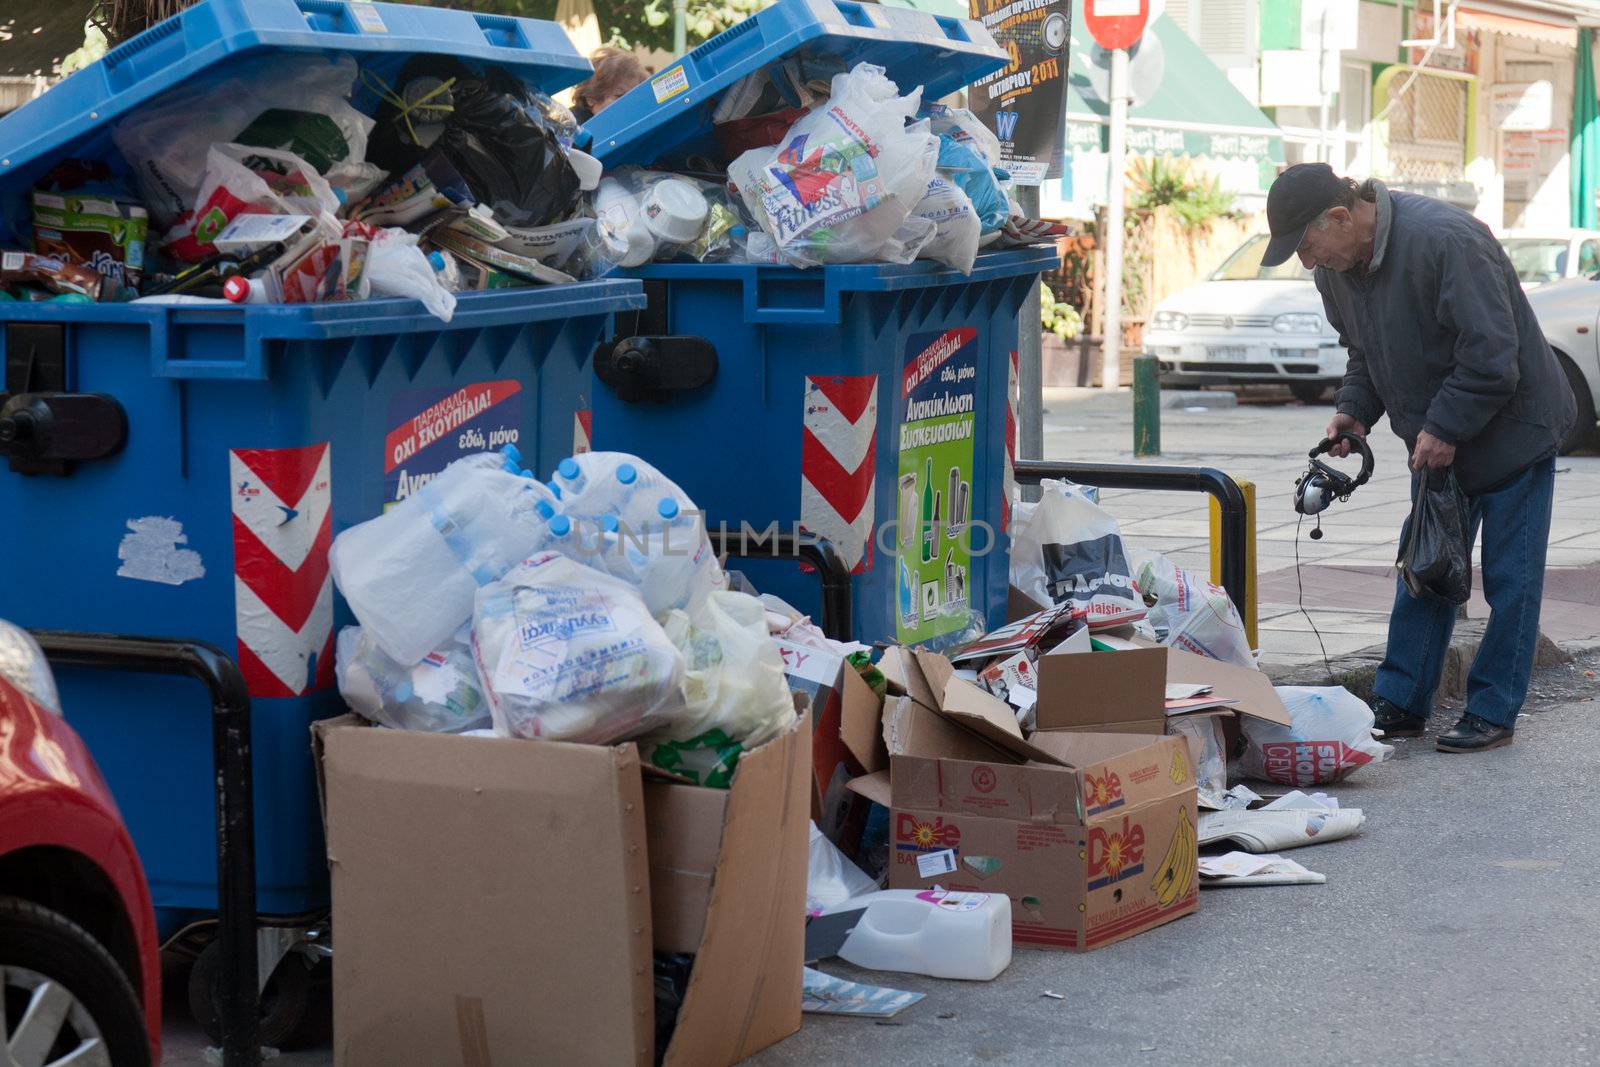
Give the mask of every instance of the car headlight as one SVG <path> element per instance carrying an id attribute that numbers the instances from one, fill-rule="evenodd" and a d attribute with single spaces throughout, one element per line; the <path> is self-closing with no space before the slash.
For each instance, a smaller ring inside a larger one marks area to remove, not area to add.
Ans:
<path id="1" fill-rule="evenodd" d="M 61 707 L 52 673 L 44 654 L 30 634 L 13 624 L 0 620 L 0 675 L 47 710 L 61 715 Z"/>
<path id="2" fill-rule="evenodd" d="M 1155 312 L 1150 325 L 1157 330 L 1182 331 L 1188 326 L 1188 317 L 1184 313 L 1162 310 Z"/>
<path id="3" fill-rule="evenodd" d="M 1298 333 L 1317 334 L 1323 331 L 1323 320 L 1320 315 L 1313 313 L 1288 313 L 1277 316 L 1273 321 L 1273 327 L 1276 331 L 1286 333 Z"/>

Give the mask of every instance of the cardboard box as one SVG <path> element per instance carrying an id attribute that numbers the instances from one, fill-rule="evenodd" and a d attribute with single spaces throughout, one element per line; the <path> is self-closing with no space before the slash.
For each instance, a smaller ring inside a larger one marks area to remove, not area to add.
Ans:
<path id="1" fill-rule="evenodd" d="M 1121 733 L 1039 731 L 1025 737 L 1007 705 L 958 677 L 943 656 L 892 648 L 880 664 L 895 694 L 884 706 L 882 732 L 892 763 L 887 784 L 878 774 L 851 784 L 860 794 L 881 796 L 886 783 L 892 812 L 891 888 L 931 887 L 1007 893 L 1013 903 L 1013 938 L 1019 943 L 1078 950 L 1097 948 L 1192 912 L 1197 906 L 1196 792 L 1192 757 L 1184 739 Z M 917 859 L 944 850 L 952 851 L 957 870 L 922 877 Z"/>
<path id="2" fill-rule="evenodd" d="M 1080 951 L 1102 947 L 1195 911 L 1198 903 L 1195 784 L 1184 739 L 1115 734 L 1063 733 L 1042 740 L 1070 767 L 894 756 L 891 771 L 893 859 L 889 885 L 894 888 L 927 888 L 936 883 L 948 889 L 1006 893 L 1012 901 L 1014 942 Z M 955 853 L 956 871 L 925 878 L 918 873 L 917 857 L 946 849 Z"/>
<path id="3" fill-rule="evenodd" d="M 729 791 L 644 781 L 635 748 L 449 736 L 369 727 L 349 716 L 315 724 L 339 948 L 335 960 L 335 1062 L 344 1065 L 431 1063 L 651 1064 L 654 1046 L 653 947 L 690 948 L 697 956 L 666 1064 L 734 1063 L 794 1032 L 800 1024 L 811 731 L 805 716 L 781 737 L 743 756 Z"/>

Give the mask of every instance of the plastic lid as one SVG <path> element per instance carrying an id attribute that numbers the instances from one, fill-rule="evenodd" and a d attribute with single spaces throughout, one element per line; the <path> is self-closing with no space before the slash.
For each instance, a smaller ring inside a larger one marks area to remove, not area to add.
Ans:
<path id="1" fill-rule="evenodd" d="M 564 515 L 557 515 L 550 520 L 550 530 L 553 535 L 557 537 L 565 537 L 569 535 L 571 531 L 571 521 L 569 517 Z"/>
<path id="2" fill-rule="evenodd" d="M 517 472 L 519 476 L 531 480 L 534 476 L 531 470 L 524 468 Z"/>
<path id="3" fill-rule="evenodd" d="M 523 466 L 523 457 L 520 451 L 515 444 L 507 443 L 500 448 L 501 454 L 509 458 L 520 468 Z"/>
<path id="4" fill-rule="evenodd" d="M 224 296 L 229 300 L 236 303 L 243 303 L 248 301 L 251 289 L 251 284 L 248 278 L 241 275 L 233 275 L 225 280 L 223 287 Z"/>
<path id="5" fill-rule="evenodd" d="M 435 271 L 443 271 L 446 267 L 446 262 L 443 256 L 439 251 L 435 250 L 428 254 L 428 260 L 430 264 Z"/>
<path id="6" fill-rule="evenodd" d="M 677 517 L 680 509 L 677 503 L 674 499 L 668 497 L 660 500 L 657 506 L 657 512 L 664 519 L 671 520 Z"/>
<path id="7" fill-rule="evenodd" d="M 605 533 L 616 533 L 620 527 L 620 523 L 618 517 L 612 514 L 607 514 L 601 517 L 601 526 Z"/>
<path id="8" fill-rule="evenodd" d="M 645 195 L 644 214 L 647 225 L 653 234 L 661 240 L 679 243 L 690 243 L 698 237 L 709 212 L 709 206 L 704 195 L 690 182 L 675 177 L 656 182 Z"/>
<path id="9" fill-rule="evenodd" d="M 405 703 L 411 700 L 414 694 L 414 686 L 408 681 L 402 681 L 394 688 L 394 698 L 399 703 Z"/>
<path id="10" fill-rule="evenodd" d="M 556 469 L 559 476 L 568 480 L 576 480 L 580 473 L 580 469 L 575 460 L 569 457 L 561 461 Z"/>
<path id="11" fill-rule="evenodd" d="M 617 479 L 624 485 L 631 485 L 637 480 L 637 470 L 632 464 L 626 463 L 621 463 L 616 470 Z"/>
<path id="12" fill-rule="evenodd" d="M 561 499 L 562 495 L 559 485 L 553 480 L 546 485 L 551 491 L 557 500 Z"/>
<path id="13" fill-rule="evenodd" d="M 547 520 L 552 520 L 556 515 L 554 507 L 547 501 L 541 500 L 536 504 L 535 509 L 541 517 Z"/>
<path id="14" fill-rule="evenodd" d="M 832 57 L 847 70 L 862 61 L 881 66 L 903 91 L 924 85 L 923 99 L 932 102 L 1006 65 L 1008 56 L 981 23 L 900 7 L 849 0 L 779 0 L 775 3 L 702 44 L 605 108 L 581 127 L 578 147 L 601 159 L 608 170 L 627 164 L 646 165 L 672 157 L 711 136 L 713 108 L 706 105 L 746 76 L 803 51 L 808 57 Z"/>

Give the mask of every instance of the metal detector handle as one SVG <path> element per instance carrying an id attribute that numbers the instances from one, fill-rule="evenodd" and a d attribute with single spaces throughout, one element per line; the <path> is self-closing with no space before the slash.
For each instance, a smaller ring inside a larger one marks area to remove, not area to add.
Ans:
<path id="1" fill-rule="evenodd" d="M 1353 480 L 1350 487 L 1352 490 L 1366 484 L 1373 472 L 1375 463 L 1374 456 L 1365 438 L 1348 431 L 1342 431 L 1333 438 L 1325 439 L 1318 443 L 1307 455 L 1313 460 L 1323 454 L 1330 452 L 1335 445 L 1342 442 L 1350 444 L 1353 450 L 1361 454 L 1362 462 L 1360 471 Z"/>

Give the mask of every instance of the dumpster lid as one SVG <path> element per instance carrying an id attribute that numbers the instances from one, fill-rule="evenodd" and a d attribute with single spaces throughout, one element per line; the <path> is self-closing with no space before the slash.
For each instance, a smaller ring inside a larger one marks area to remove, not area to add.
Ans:
<path id="1" fill-rule="evenodd" d="M 922 84 L 926 102 L 936 100 L 1007 64 L 1009 57 L 980 22 L 851 0 L 782 0 L 707 41 L 611 104 L 585 125 L 579 139 L 609 167 L 650 164 L 682 150 L 709 134 L 714 101 L 723 91 L 749 75 L 798 53 L 842 59 L 847 68 L 861 61 L 881 66 L 902 91 Z"/>
<path id="2" fill-rule="evenodd" d="M 0 196 L 30 186 L 64 158 L 76 157 L 106 160 L 118 158 L 109 133 L 115 121 L 165 92 L 209 75 L 222 76 L 243 57 L 274 51 L 354 55 L 362 65 L 381 65 L 391 75 L 415 54 L 448 55 L 467 62 L 502 67 L 531 86 L 552 93 L 584 79 L 593 71 L 559 26 L 551 22 L 502 15 L 356 0 L 204 0 L 127 41 L 0 121 Z M 358 97 L 355 106 L 370 113 Z"/>

